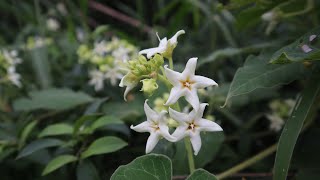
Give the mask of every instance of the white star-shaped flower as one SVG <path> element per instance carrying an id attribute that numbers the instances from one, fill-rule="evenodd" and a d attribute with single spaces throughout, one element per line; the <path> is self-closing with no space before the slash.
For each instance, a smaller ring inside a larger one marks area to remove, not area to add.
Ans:
<path id="1" fill-rule="evenodd" d="M 185 33 L 185 31 L 183 30 L 179 30 L 173 37 L 168 40 L 167 41 L 167 37 L 164 38 L 160 40 L 159 36 L 157 35 L 160 42 L 158 47 L 146 49 L 139 52 L 139 54 L 147 54 L 147 57 L 150 58 L 154 55 L 158 53 L 163 55 L 166 57 L 171 56 L 173 50 L 176 46 L 178 42 L 177 41 L 178 36 Z"/>
<path id="2" fill-rule="evenodd" d="M 124 75 L 123 75 L 118 67 L 114 67 L 112 68 L 108 66 L 106 68 L 105 78 L 110 80 L 111 85 L 114 86 L 117 84 L 118 80 L 123 78 Z"/>
<path id="3" fill-rule="evenodd" d="M 104 85 L 104 81 L 105 77 L 104 73 L 98 70 L 91 70 L 89 73 L 89 74 L 91 78 L 89 82 L 89 84 L 94 86 L 95 90 L 95 91 L 99 91 L 103 89 Z"/>
<path id="4" fill-rule="evenodd" d="M 7 75 L 9 80 L 15 85 L 19 87 L 21 87 L 22 86 L 20 81 L 21 77 L 20 74 L 17 73 L 15 68 L 14 66 L 10 66 L 7 70 Z"/>
<path id="5" fill-rule="evenodd" d="M 174 71 L 170 69 L 165 66 L 165 74 L 170 83 L 174 86 L 171 90 L 170 95 L 165 105 L 170 105 L 176 103 L 178 99 L 182 96 L 185 96 L 186 101 L 188 101 L 194 109 L 199 109 L 199 104 L 200 104 L 197 92 L 197 89 L 201 89 L 207 87 L 215 85 L 218 85 L 215 81 L 206 77 L 195 75 L 195 71 L 197 62 L 197 58 L 193 58 L 189 59 L 183 72 L 181 73 Z"/>
<path id="6" fill-rule="evenodd" d="M 146 114 L 147 119 L 148 120 L 136 126 L 131 125 L 131 127 L 130 128 L 138 132 L 147 132 L 151 133 L 147 141 L 146 149 L 146 153 L 148 153 L 152 151 L 160 139 L 163 137 L 168 140 L 172 142 L 176 141 L 175 140 L 169 133 L 169 128 L 167 125 L 167 121 L 165 115 L 167 113 L 166 111 L 162 111 L 159 113 L 156 112 L 149 107 L 147 103 L 147 99 L 144 104 L 144 110 Z"/>
<path id="7" fill-rule="evenodd" d="M 129 56 L 130 50 L 122 46 L 119 47 L 112 52 L 112 56 L 114 57 L 116 61 L 125 62 L 129 60 Z"/>
<path id="8" fill-rule="evenodd" d="M 216 123 L 209 120 L 205 119 L 202 118 L 204 110 L 207 104 L 208 103 L 202 103 L 197 111 L 195 109 L 193 110 L 188 114 L 178 112 L 170 108 L 169 107 L 169 111 L 170 117 L 177 121 L 179 125 L 176 129 L 172 135 L 178 141 L 185 137 L 190 137 L 190 139 L 194 152 L 195 155 L 197 155 L 201 148 L 202 143 L 201 142 L 200 132 L 203 131 L 222 131 L 222 128 Z"/>
<path id="9" fill-rule="evenodd" d="M 106 42 L 104 41 L 99 41 L 101 42 L 96 42 L 94 45 L 93 53 L 94 51 L 94 53 L 99 55 L 102 56 L 103 56 L 108 52 L 106 46 Z"/>

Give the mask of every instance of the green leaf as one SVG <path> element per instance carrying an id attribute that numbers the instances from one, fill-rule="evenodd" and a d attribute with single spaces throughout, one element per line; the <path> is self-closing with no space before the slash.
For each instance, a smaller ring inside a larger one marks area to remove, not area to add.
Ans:
<path id="1" fill-rule="evenodd" d="M 30 51 L 32 63 L 32 66 L 38 80 L 42 88 L 43 89 L 48 88 L 50 87 L 52 83 L 52 79 L 50 71 L 51 71 L 50 64 L 48 60 L 48 58 L 47 47 L 43 46 L 45 47 L 35 48 Z"/>
<path id="2" fill-rule="evenodd" d="M 80 163 L 79 164 L 77 168 L 77 180 L 100 180 L 96 167 L 95 168 L 94 164 L 87 160 L 85 160 Z"/>
<path id="3" fill-rule="evenodd" d="M 186 180 L 218 180 L 214 175 L 203 169 L 198 169 L 192 173 Z"/>
<path id="4" fill-rule="evenodd" d="M 127 143 L 118 137 L 109 136 L 107 137 L 103 137 L 96 140 L 89 146 L 87 150 L 82 153 L 81 156 L 82 159 L 90 157 L 90 156 L 102 154 L 114 152 L 118 150 L 123 148 L 123 147 L 127 146 Z"/>
<path id="5" fill-rule="evenodd" d="M 120 166 L 113 174 L 110 179 L 111 180 L 171 180 L 172 176 L 172 167 L 170 159 L 163 155 L 151 154 L 149 155 L 145 155 L 137 158 L 130 163 L 126 165 Z"/>
<path id="6" fill-rule="evenodd" d="M 63 123 L 58 123 L 60 124 L 55 124 L 47 126 L 39 135 L 39 137 L 52 136 L 61 135 L 65 135 L 72 134 L 73 132 L 73 127 L 71 125 Z"/>
<path id="7" fill-rule="evenodd" d="M 28 111 L 40 109 L 63 110 L 72 108 L 76 106 L 90 102 L 94 99 L 93 98 L 86 94 L 82 92 L 75 92 L 69 89 L 46 89 L 48 90 L 37 91 L 33 91 L 29 93 L 30 98 L 21 98 L 14 101 L 13 106 L 15 110 L 22 111 Z"/>
<path id="8" fill-rule="evenodd" d="M 319 38 L 320 32 L 320 27 L 314 29 L 300 37 L 294 42 L 282 48 L 273 54 L 270 61 L 272 63 L 280 63 L 297 62 L 313 60 L 320 60 L 320 36 Z M 303 45 L 312 49 L 310 52 L 304 52 L 302 48 Z M 311 43 L 309 39 L 311 35 L 316 35 L 316 37 L 312 42 L 311 40 Z"/>
<path id="9" fill-rule="evenodd" d="M 122 121 L 118 118 L 114 116 L 104 116 L 102 117 L 101 117 L 95 121 L 93 123 L 90 127 L 91 132 L 92 131 L 95 131 L 97 129 L 110 124 L 123 124 L 123 121 Z"/>
<path id="10" fill-rule="evenodd" d="M 42 139 L 34 141 L 29 144 L 24 148 L 22 150 L 19 154 L 17 158 L 18 159 L 29 155 L 33 153 L 42 149 L 48 148 L 51 147 L 59 146 L 63 144 L 63 141 L 56 139 Z"/>
<path id="11" fill-rule="evenodd" d="M 47 175 L 49 173 L 50 173 L 55 170 L 69 163 L 73 162 L 77 160 L 77 157 L 76 157 L 72 155 L 61 155 L 57 157 L 50 161 L 45 168 L 42 173 L 42 176 Z"/>
<path id="12" fill-rule="evenodd" d="M 84 115 L 79 118 L 79 120 L 78 118 L 74 124 L 74 132 L 72 133 L 77 134 L 80 130 L 80 129 L 82 130 L 84 126 L 91 123 L 100 116 L 102 115 L 100 114 L 88 114 L 90 115 Z"/>
<path id="13" fill-rule="evenodd" d="M 33 129 L 37 124 L 39 122 L 35 121 L 31 121 L 23 130 L 20 137 L 19 144 L 19 148 L 20 148 L 25 144 L 26 140 L 31 132 L 32 132 Z"/>
<path id="14" fill-rule="evenodd" d="M 302 128 L 304 122 L 308 115 L 313 104 L 320 89 L 320 77 L 314 74 L 309 83 L 305 88 L 298 100 L 290 117 L 287 121 L 285 125 L 282 133 L 280 137 L 276 156 L 275 160 L 274 171 L 274 175 L 273 179 L 275 180 L 282 179 L 286 179 L 291 159 L 294 148 L 299 134 Z"/>
<path id="15" fill-rule="evenodd" d="M 280 85 L 286 84 L 298 79 L 303 78 L 305 74 L 306 70 L 304 66 L 300 63 L 282 64 L 269 64 L 267 63 L 269 55 L 261 55 L 259 56 L 249 56 L 246 61 L 244 66 L 238 69 L 231 84 L 225 103 L 225 105 L 227 104 L 229 99 L 233 97 L 241 95 L 252 92 L 257 89 L 264 88 L 271 88 Z"/>

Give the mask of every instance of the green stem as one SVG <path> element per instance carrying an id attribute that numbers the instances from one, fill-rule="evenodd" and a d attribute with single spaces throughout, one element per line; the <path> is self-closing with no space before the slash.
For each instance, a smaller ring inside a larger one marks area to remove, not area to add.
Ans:
<path id="1" fill-rule="evenodd" d="M 314 8 L 314 1 L 312 0 L 308 0 L 307 3 L 307 4 L 306 6 L 303 10 L 291 13 L 284 14 L 282 17 L 285 18 L 289 18 L 295 16 L 302 15 L 309 12 L 310 11 Z"/>
<path id="2" fill-rule="evenodd" d="M 169 60 L 169 66 L 172 71 L 173 69 L 173 60 L 171 56 L 168 60 Z"/>
<path id="3" fill-rule="evenodd" d="M 259 161 L 275 152 L 277 148 L 277 143 L 269 147 L 263 151 L 252 157 L 237 165 L 217 175 L 218 180 L 219 179 L 222 179 L 230 176 L 231 175 L 244 169 Z"/>
<path id="4" fill-rule="evenodd" d="M 188 161 L 190 173 L 191 175 L 195 170 L 195 166 L 193 154 L 191 145 L 190 140 L 189 138 L 185 138 L 184 141 L 186 150 L 187 150 L 188 157 Z"/>

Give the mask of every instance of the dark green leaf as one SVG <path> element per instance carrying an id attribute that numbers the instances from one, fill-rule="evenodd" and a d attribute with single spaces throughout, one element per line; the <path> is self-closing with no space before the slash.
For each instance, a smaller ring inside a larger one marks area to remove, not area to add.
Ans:
<path id="1" fill-rule="evenodd" d="M 230 98 L 248 93 L 260 88 L 269 88 L 289 83 L 294 80 L 299 79 L 304 77 L 306 68 L 300 63 L 282 64 L 266 64 L 266 61 L 268 61 L 268 56 L 249 56 L 244 66 L 238 69 L 231 84 L 228 95 L 225 102 L 225 106 Z"/>
<path id="2" fill-rule="evenodd" d="M 161 155 L 151 154 L 149 155 L 145 155 L 137 158 L 127 165 L 120 166 L 112 175 L 110 180 L 171 180 L 172 176 L 172 167 L 170 159 L 168 157 Z"/>
<path id="3" fill-rule="evenodd" d="M 15 101 L 14 101 L 13 105 L 16 111 L 17 110 L 23 110 L 28 111 L 40 109 L 62 110 L 72 108 L 78 105 L 84 104 L 92 101 L 94 99 L 93 98 L 86 94 L 82 92 L 75 92 L 69 89 L 46 89 L 48 90 L 37 91 L 33 91 L 29 93 L 30 98 L 22 98 Z"/>
<path id="4" fill-rule="evenodd" d="M 218 180 L 214 175 L 203 169 L 198 169 L 192 173 L 186 180 Z"/>
<path id="5" fill-rule="evenodd" d="M 118 118 L 114 116 L 105 116 L 101 117 L 95 121 L 93 123 L 90 127 L 91 132 L 92 131 L 95 131 L 97 129 L 107 125 L 114 124 L 123 124 L 123 121 L 122 121 Z"/>
<path id="6" fill-rule="evenodd" d="M 301 97 L 298 99 L 290 118 L 287 121 L 280 137 L 276 156 L 275 160 L 274 171 L 274 180 L 286 179 L 291 159 L 294 148 L 299 134 L 302 128 L 304 122 L 308 115 L 318 93 L 320 89 L 320 77 L 314 74 L 310 81 L 308 85 L 302 93 Z"/>
<path id="7" fill-rule="evenodd" d="M 72 155 L 61 155 L 57 157 L 50 161 L 45 168 L 42 173 L 43 176 L 69 163 L 73 162 L 77 160 L 77 157 L 76 157 Z"/>
<path id="8" fill-rule="evenodd" d="M 123 147 L 127 146 L 127 143 L 121 139 L 116 137 L 110 136 L 108 137 L 103 137 L 96 140 L 89 146 L 87 150 L 82 153 L 81 156 L 82 159 L 90 157 L 90 156 L 102 154 L 114 152 L 118 150 L 123 148 Z"/>
<path id="9" fill-rule="evenodd" d="M 48 58 L 47 47 L 43 46 L 45 47 L 35 48 L 30 51 L 31 55 L 32 65 L 33 69 L 40 84 L 43 89 L 48 88 L 51 86 L 51 81 L 52 81 L 50 64 L 48 60 Z"/>
<path id="10" fill-rule="evenodd" d="M 23 130 L 21 134 L 19 142 L 19 146 L 20 148 L 24 145 L 26 140 L 32 131 L 35 126 L 37 125 L 37 121 L 33 121 L 28 124 L 26 126 Z"/>
<path id="11" fill-rule="evenodd" d="M 29 155 L 33 153 L 42 149 L 48 148 L 51 147 L 59 146 L 63 144 L 63 141 L 56 139 L 42 139 L 34 141 L 29 144 L 23 149 L 22 150 L 19 154 L 17 158 L 18 159 Z"/>
<path id="12" fill-rule="evenodd" d="M 84 160 L 78 165 L 77 170 L 77 180 L 100 180 L 96 167 L 95 168 L 94 164 L 87 160 Z"/>

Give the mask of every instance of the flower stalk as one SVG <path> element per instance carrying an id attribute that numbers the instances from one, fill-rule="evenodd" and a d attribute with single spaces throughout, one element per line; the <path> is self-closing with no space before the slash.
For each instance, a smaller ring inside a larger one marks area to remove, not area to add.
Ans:
<path id="1" fill-rule="evenodd" d="M 189 169 L 191 175 L 195 170 L 195 166 L 193 154 L 191 144 L 189 139 L 188 138 L 184 138 L 184 142 L 187 153 L 188 159 Z"/>

